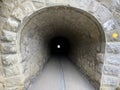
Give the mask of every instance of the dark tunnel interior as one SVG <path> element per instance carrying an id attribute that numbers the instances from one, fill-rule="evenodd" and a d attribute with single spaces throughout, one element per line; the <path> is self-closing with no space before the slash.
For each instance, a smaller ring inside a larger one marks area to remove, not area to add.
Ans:
<path id="1" fill-rule="evenodd" d="M 50 55 L 53 56 L 58 57 L 56 56 L 60 57 L 63 56 L 61 57 L 66 56 L 67 57 L 69 55 L 71 47 L 70 41 L 66 38 L 65 37 L 57 36 L 58 37 L 53 37 L 48 43 Z"/>

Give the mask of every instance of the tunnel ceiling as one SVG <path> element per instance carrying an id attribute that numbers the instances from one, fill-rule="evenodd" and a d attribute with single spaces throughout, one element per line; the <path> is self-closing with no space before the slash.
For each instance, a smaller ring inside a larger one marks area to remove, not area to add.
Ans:
<path id="1" fill-rule="evenodd" d="M 104 33 L 100 25 L 95 18 L 86 12 L 75 8 L 63 6 L 54 7 L 49 7 L 39 11 L 33 15 L 31 17 L 28 21 L 24 26 L 23 30 L 22 31 L 22 38 L 26 35 L 24 34 L 29 32 L 28 31 L 32 33 L 32 30 L 37 31 L 39 33 L 40 37 L 43 37 L 45 39 L 49 39 L 53 37 L 58 35 L 63 36 L 70 38 L 75 39 L 75 41 L 80 41 L 84 40 L 84 43 L 89 44 L 90 40 L 92 42 L 100 43 L 104 43 L 105 41 L 104 37 Z M 102 46 L 102 44 L 100 44 L 100 49 Z M 21 39 L 21 43 L 23 41 L 25 41 Z M 80 40 L 77 40 L 78 39 Z"/>

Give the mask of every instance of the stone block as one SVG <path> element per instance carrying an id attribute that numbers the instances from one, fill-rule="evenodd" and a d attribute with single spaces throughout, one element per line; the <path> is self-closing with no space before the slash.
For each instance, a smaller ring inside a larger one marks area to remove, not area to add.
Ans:
<path id="1" fill-rule="evenodd" d="M 120 54 L 120 42 L 108 42 L 110 43 L 106 43 L 106 47 L 107 53 L 116 54 Z M 109 57 L 109 56 L 108 55 L 108 57 Z"/>
<path id="2" fill-rule="evenodd" d="M 8 78 L 7 77 L 6 82 L 5 86 L 8 87 L 23 86 L 24 84 L 24 78 L 21 76 L 16 76 L 18 77 Z"/>
<path id="3" fill-rule="evenodd" d="M 114 66 L 120 65 L 120 55 L 112 54 L 106 54 L 106 58 L 105 62 L 108 64 L 109 64 L 116 65 Z"/>
<path id="4" fill-rule="evenodd" d="M 7 5 L 12 7 L 15 8 L 15 7 L 20 5 L 24 0 L 4 0 L 4 3 L 7 4 Z"/>
<path id="5" fill-rule="evenodd" d="M 106 75 L 104 75 L 102 79 L 102 85 L 115 86 L 117 86 L 118 82 L 118 78 Z"/>
<path id="6" fill-rule="evenodd" d="M 1 11 L 0 16 L 5 17 L 9 17 L 9 16 L 13 9 L 13 7 L 8 5 L 4 3 L 2 3 L 0 7 L 2 7 L 0 9 Z"/>
<path id="7" fill-rule="evenodd" d="M 101 89 L 99 90 L 116 90 L 116 86 L 110 86 L 105 85 L 101 86 Z"/>
<path id="8" fill-rule="evenodd" d="M 95 13 L 94 12 L 94 16 L 102 23 L 106 23 L 105 22 L 112 18 L 112 15 L 110 11 L 105 7 L 101 5 L 99 5 Z"/>
<path id="9" fill-rule="evenodd" d="M 119 25 L 120 25 L 120 12 L 116 11 L 114 11 L 113 14 L 114 18 L 116 19 Z"/>
<path id="10" fill-rule="evenodd" d="M 22 5 L 21 3 L 21 7 L 19 7 L 14 10 L 12 14 L 13 17 L 17 18 L 17 19 L 22 21 L 24 17 L 28 16 L 29 15 L 34 11 L 36 10 L 36 9 L 33 3 L 29 1 L 24 2 Z"/>
<path id="11" fill-rule="evenodd" d="M 0 57 L 0 68 L 2 65 L 2 61 Z M 1 54 L 0 56 L 1 58 Z"/>
<path id="12" fill-rule="evenodd" d="M 119 75 L 120 69 L 119 71 L 120 68 L 112 65 L 105 65 L 103 70 L 104 74 L 108 75 L 117 76 Z"/>
<path id="13" fill-rule="evenodd" d="M 17 19 L 13 17 L 9 17 L 7 21 L 4 26 L 4 29 L 14 31 L 18 31 L 15 29 L 17 29 L 20 23 L 20 20 Z"/>
<path id="14" fill-rule="evenodd" d="M 4 83 L 4 72 L 2 67 L 0 67 L 0 83 Z"/>
<path id="15" fill-rule="evenodd" d="M 120 0 L 113 0 L 111 7 L 112 10 L 119 11 L 120 13 Z"/>
<path id="16" fill-rule="evenodd" d="M 16 40 L 16 33 L 6 30 L 2 30 L 1 34 L 2 32 L 1 39 L 2 41 L 6 41 L 11 42 Z"/>
<path id="17" fill-rule="evenodd" d="M 0 28 L 1 30 L 4 25 L 6 21 L 6 18 L 5 17 L 1 17 L 0 15 Z"/>
<path id="18" fill-rule="evenodd" d="M 62 4 L 67 4 L 68 2 L 68 0 L 48 0 L 44 1 L 46 0 L 41 0 L 42 2 L 47 3 L 52 3 L 61 4 L 64 5 Z M 74 2 L 76 1 L 74 0 L 73 0 Z M 69 1 L 70 1 L 71 0 L 69 0 Z"/>
<path id="19" fill-rule="evenodd" d="M 4 72 L 6 76 L 6 77 L 17 76 L 15 75 L 20 75 L 20 67 L 16 65 L 14 66 L 4 67 Z"/>
<path id="20" fill-rule="evenodd" d="M 104 23 L 103 26 L 104 30 L 107 31 L 114 30 L 119 28 L 119 26 L 116 21 L 115 19 L 110 19 Z"/>
<path id="21" fill-rule="evenodd" d="M 120 31 L 118 30 L 113 30 L 105 33 L 106 35 L 106 40 L 109 42 L 120 42 Z M 115 34 L 118 36 L 113 36 Z"/>
<path id="22" fill-rule="evenodd" d="M 1 82 L 0 85 L 0 90 L 4 90 L 3 84 Z"/>
<path id="23" fill-rule="evenodd" d="M 18 61 L 16 53 L 15 55 L 2 55 L 1 57 L 3 65 L 6 66 L 13 65 L 17 63 Z"/>
<path id="24" fill-rule="evenodd" d="M 112 4 L 112 0 L 96 0 L 98 1 L 105 6 L 105 7 L 110 8 Z"/>
<path id="25" fill-rule="evenodd" d="M 89 6 L 88 9 L 89 12 L 92 13 L 96 12 L 98 8 L 100 5 L 101 4 L 96 1 L 92 1 Z"/>
<path id="26" fill-rule="evenodd" d="M 36 9 L 40 9 L 40 8 L 44 7 L 44 3 L 43 2 L 35 1 L 34 0 L 32 1 Z"/>
<path id="27" fill-rule="evenodd" d="M 25 16 L 22 9 L 19 7 L 17 8 L 13 11 L 12 16 L 22 21 Z"/>
<path id="28" fill-rule="evenodd" d="M 1 52 L 4 54 L 13 54 L 17 52 L 16 47 L 16 45 L 12 43 L 2 43 L 1 46 Z"/>
<path id="29" fill-rule="evenodd" d="M 24 2 L 21 6 L 21 8 L 23 12 L 25 15 L 29 15 L 31 13 L 36 10 L 36 9 L 33 3 L 29 1 Z"/>
<path id="30" fill-rule="evenodd" d="M 11 87 L 13 88 L 6 87 L 5 90 L 24 90 L 24 86 L 17 86 L 15 87 Z"/>

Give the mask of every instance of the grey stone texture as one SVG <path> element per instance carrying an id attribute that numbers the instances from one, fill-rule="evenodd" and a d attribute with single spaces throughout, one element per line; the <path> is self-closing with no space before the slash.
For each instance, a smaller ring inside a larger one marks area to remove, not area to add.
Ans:
<path id="1" fill-rule="evenodd" d="M 119 50 L 120 44 L 120 42 L 110 42 L 106 44 L 106 49 L 107 53 L 116 54 L 118 54 L 119 56 L 120 52 L 120 48 Z"/>
<path id="2" fill-rule="evenodd" d="M 9 43 L 1 43 L 1 53 L 6 54 L 11 54 L 9 53 L 13 54 L 16 53 L 16 46 L 13 42 L 13 44 Z"/>
<path id="3" fill-rule="evenodd" d="M 0 61 L 0 90 L 24 90 L 25 86 L 32 78 L 36 76 L 39 71 L 41 71 L 44 65 L 47 61 L 49 57 L 48 48 L 46 44 L 48 37 L 53 36 L 59 34 L 67 37 L 73 42 L 73 50 L 70 56 L 75 64 L 79 67 L 84 74 L 93 84 L 98 86 L 100 90 L 120 90 L 120 50 L 120 0 L 1 0 L 0 3 Z M 55 6 L 53 9 L 49 8 L 51 6 Z M 61 7 L 55 5 L 65 5 Z M 74 10 L 72 7 L 78 8 Z M 47 7 L 48 9 L 43 9 Z M 67 8 L 71 8 L 68 10 Z M 61 31 L 57 29 L 61 29 Z M 66 27 L 66 32 L 65 30 Z"/>
<path id="4" fill-rule="evenodd" d="M 15 55 L 3 55 L 1 56 L 2 62 L 2 63 L 4 66 L 8 66 L 16 64 L 18 61 L 16 53 Z"/>
<path id="5" fill-rule="evenodd" d="M 1 39 L 2 41 L 6 41 L 11 42 L 16 40 L 16 33 L 6 30 L 4 30 L 0 33 L 3 33 L 1 35 Z"/>

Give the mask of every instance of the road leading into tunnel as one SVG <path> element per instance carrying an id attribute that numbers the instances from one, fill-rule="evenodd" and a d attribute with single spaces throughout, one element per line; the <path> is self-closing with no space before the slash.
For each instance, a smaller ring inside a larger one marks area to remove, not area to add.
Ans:
<path id="1" fill-rule="evenodd" d="M 65 58 L 51 58 L 44 68 L 41 74 L 37 76 L 37 78 L 33 81 L 28 89 L 29 90 L 96 90 L 93 87 L 87 80 L 79 71 L 72 62 L 69 62 L 71 61 Z"/>

